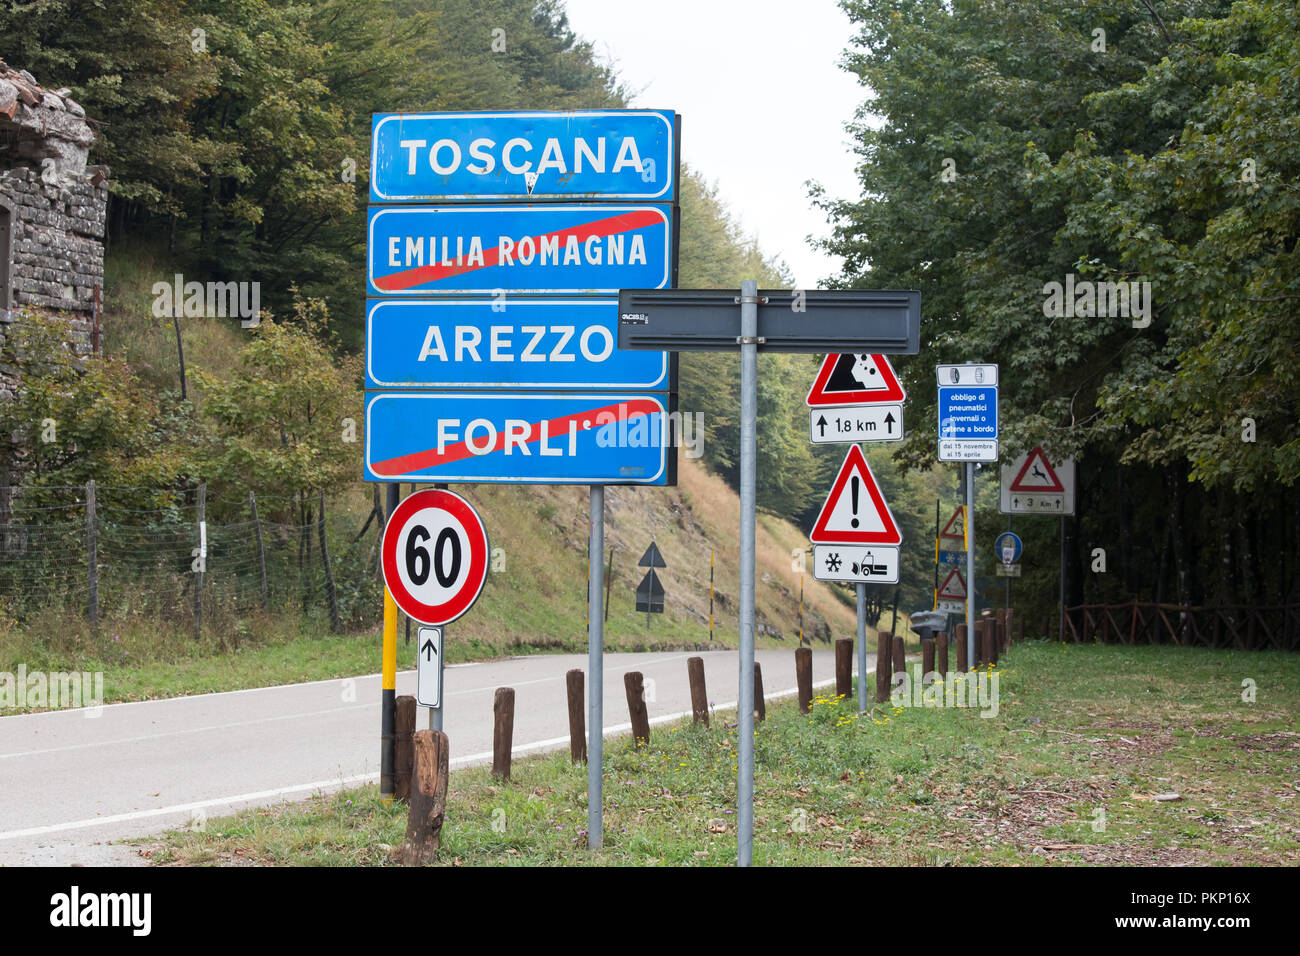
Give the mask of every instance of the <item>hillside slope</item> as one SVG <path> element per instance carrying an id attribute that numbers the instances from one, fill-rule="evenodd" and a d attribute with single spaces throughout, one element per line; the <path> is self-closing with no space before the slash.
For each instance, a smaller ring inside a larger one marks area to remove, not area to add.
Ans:
<path id="1" fill-rule="evenodd" d="M 720 477 L 710 475 L 699 462 L 682 457 L 676 488 L 610 487 L 606 495 L 606 564 L 613 552 L 606 644 L 612 649 L 691 647 L 708 642 L 710 557 L 713 551 L 715 605 L 713 643 L 735 647 L 737 636 L 739 498 Z M 450 640 L 475 642 L 497 652 L 536 647 L 572 650 L 585 648 L 588 500 L 586 487 L 456 486 L 482 512 L 493 549 L 501 548 L 505 569 L 490 574 L 478 606 L 449 629 Z M 757 533 L 756 628 L 761 646 L 794 647 L 798 643 L 800 575 L 795 566 L 807 537 L 791 523 L 762 514 Z M 850 607 L 825 584 L 805 577 L 803 632 L 807 640 L 818 642 L 853 635 L 855 617 Z M 635 611 L 635 587 L 646 572 L 636 564 L 654 539 L 668 567 L 658 573 L 666 591 L 665 613 L 651 618 Z"/>

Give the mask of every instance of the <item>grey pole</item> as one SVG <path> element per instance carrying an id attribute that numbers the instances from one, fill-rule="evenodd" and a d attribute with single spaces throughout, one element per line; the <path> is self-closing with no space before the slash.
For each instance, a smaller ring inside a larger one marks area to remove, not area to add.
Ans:
<path id="1" fill-rule="evenodd" d="M 590 490 L 589 558 L 589 609 L 588 632 L 589 637 L 588 690 L 588 849 L 599 850 L 603 843 L 603 605 L 604 594 L 601 579 L 603 567 L 604 533 L 603 525 L 604 485 L 591 485 Z"/>
<path id="2" fill-rule="evenodd" d="M 445 702 L 444 662 L 448 644 L 447 626 L 442 626 L 442 646 L 438 661 L 439 673 L 438 677 L 439 699 L 439 708 L 429 708 L 429 730 L 434 731 L 443 731 L 443 714 Z M 449 486 L 445 483 L 435 483 L 434 489 L 447 490 Z M 414 482 L 411 486 L 411 492 L 415 493 L 417 486 Z M 417 657 L 420 652 L 417 646 Z M 407 627 L 411 626 L 408 619 Z"/>
<path id="3" fill-rule="evenodd" d="M 738 866 L 749 866 L 752 860 L 753 825 L 754 729 L 754 631 L 756 499 L 757 313 L 757 284 L 755 280 L 744 280 L 741 285 L 740 352 L 741 356 L 740 488 L 739 673 L 738 710 L 738 787 L 737 793 L 738 843 Z"/>
<path id="4" fill-rule="evenodd" d="M 866 650 L 866 592 L 864 583 L 859 582 L 856 586 L 857 604 L 858 682 L 858 702 L 859 712 L 867 711 Z"/>
<path id="5" fill-rule="evenodd" d="M 973 462 L 966 462 L 966 510 L 965 519 L 967 542 L 967 608 L 966 613 L 967 635 L 967 662 L 975 661 L 975 544 L 974 509 L 975 494 L 974 490 L 975 466 Z"/>

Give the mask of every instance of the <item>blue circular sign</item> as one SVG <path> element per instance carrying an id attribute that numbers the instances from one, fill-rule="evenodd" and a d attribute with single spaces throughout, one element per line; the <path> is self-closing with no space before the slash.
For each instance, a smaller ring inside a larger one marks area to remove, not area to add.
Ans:
<path id="1" fill-rule="evenodd" d="M 1023 549 L 1022 541 L 1015 533 L 1008 531 L 1002 533 L 995 539 L 994 548 L 995 556 L 997 560 L 1006 564 L 1012 564 L 1020 560 Z M 1010 555 L 1006 554 L 1010 550 Z"/>

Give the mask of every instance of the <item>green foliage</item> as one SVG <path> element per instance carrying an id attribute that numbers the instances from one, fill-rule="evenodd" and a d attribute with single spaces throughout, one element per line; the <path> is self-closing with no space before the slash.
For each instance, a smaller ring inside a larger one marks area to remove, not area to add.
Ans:
<path id="1" fill-rule="evenodd" d="M 320 300 L 297 300 L 294 318 L 281 324 L 264 318 L 241 353 L 240 368 L 227 380 L 218 380 L 196 369 L 195 378 L 205 392 L 205 414 L 213 422 L 213 435 L 203 454 L 203 471 L 218 488 L 230 488 L 232 497 L 253 493 L 304 495 L 336 491 L 355 481 L 361 422 L 360 361 L 356 356 L 334 356 L 312 330 L 328 331 L 328 313 Z"/>
<path id="2" fill-rule="evenodd" d="M 1293 78 L 1300 13 L 1282 0 L 1174 0 L 1157 7 L 1060 0 L 852 1 L 845 6 L 859 31 L 846 62 L 871 92 L 856 127 L 862 198 L 843 202 L 814 194 L 836 225 L 827 247 L 846 259 L 845 287 L 915 287 L 923 293 L 922 353 L 899 364 L 908 389 L 910 421 L 934 420 L 934 364 L 977 359 L 1000 361 L 1004 456 L 1038 443 L 1080 457 L 1080 516 L 1066 528 L 1067 603 L 1089 599 L 1287 600 L 1295 584 L 1259 561 L 1260 551 L 1285 547 L 1295 523 L 1276 504 L 1299 475 L 1300 385 L 1291 370 L 1297 342 L 1292 310 L 1300 284 L 1295 252 L 1300 202 L 1294 194 L 1300 93 Z M 1151 282 L 1151 325 L 1135 327 L 1130 317 L 1056 318 L 1044 313 L 1045 285 L 1073 273 L 1079 280 Z M 914 427 L 898 459 L 922 468 L 934 460 L 933 431 Z M 1056 530 L 1029 520 L 1033 556 L 1052 554 Z M 1092 574 L 1083 562 L 1097 545 L 1112 552 L 1108 574 Z M 1050 601 L 1049 581 L 1035 578 L 1035 595 Z M 1256 422 L 1256 439 L 1242 441 L 1246 418 Z M 1255 492 L 1254 497 L 1228 499 L 1218 489 Z"/>
<path id="3" fill-rule="evenodd" d="M 19 473 L 29 490 L 28 504 L 42 486 L 80 486 L 92 478 L 102 483 L 170 487 L 187 472 L 186 449 L 193 445 L 188 406 L 173 395 L 158 395 L 143 388 L 127 366 L 117 359 L 79 359 L 65 343 L 67 328 L 63 319 L 25 311 L 10 325 L 0 362 L 13 368 L 22 383 L 14 399 L 0 401 L 0 458 L 10 470 L 10 483 L 17 484 Z"/>

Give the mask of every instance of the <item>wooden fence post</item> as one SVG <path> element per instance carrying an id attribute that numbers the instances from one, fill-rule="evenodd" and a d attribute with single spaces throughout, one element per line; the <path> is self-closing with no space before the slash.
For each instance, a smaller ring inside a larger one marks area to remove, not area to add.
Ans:
<path id="1" fill-rule="evenodd" d="M 901 674 L 905 672 L 906 668 L 904 642 L 902 636 L 896 636 L 893 638 L 892 659 L 893 674 Z"/>
<path id="2" fill-rule="evenodd" d="M 966 673 L 969 669 L 967 634 L 967 627 L 965 623 L 956 625 L 955 630 L 955 636 L 957 651 L 957 672 L 962 673 Z"/>
<path id="3" fill-rule="evenodd" d="M 201 483 L 197 490 L 197 517 L 200 539 L 194 583 L 194 609 L 195 641 L 199 640 L 201 636 L 202 618 L 202 592 L 206 563 L 205 545 L 206 541 L 206 524 L 205 520 L 206 500 L 206 483 Z"/>
<path id="4" fill-rule="evenodd" d="M 941 676 L 947 674 L 949 663 L 948 638 L 946 632 L 940 632 L 935 634 L 936 659 L 936 667 L 937 671 Z"/>
<path id="5" fill-rule="evenodd" d="M 922 641 L 922 677 L 935 671 L 935 641 L 933 639 Z"/>
<path id="6" fill-rule="evenodd" d="M 410 806 L 403 853 L 403 864 L 409 866 L 424 865 L 435 861 L 440 842 L 440 832 L 444 821 L 449 771 L 449 743 L 446 734 L 440 731 L 416 731 L 413 740 L 413 778 L 410 793 Z"/>
<path id="7" fill-rule="evenodd" d="M 875 699 L 876 703 L 884 703 L 889 699 L 890 677 L 892 671 L 891 662 L 893 641 L 890 635 L 882 632 L 878 632 L 878 642 L 875 666 L 876 690 Z"/>
<path id="8" fill-rule="evenodd" d="M 402 695 L 395 698 L 395 737 L 394 798 L 398 801 L 408 801 L 410 797 L 414 764 L 413 747 L 417 709 L 415 697 L 408 695 Z"/>
<path id="9" fill-rule="evenodd" d="M 991 618 L 984 622 L 984 652 L 982 656 L 983 662 L 987 665 L 996 665 L 998 660 L 997 622 Z"/>
<path id="10" fill-rule="evenodd" d="M 650 733 L 648 714 L 644 698 L 643 674 L 631 670 L 624 675 L 626 700 L 629 708 L 631 727 L 634 739 L 634 746 L 638 747 L 649 743 Z"/>
<path id="11" fill-rule="evenodd" d="M 257 510 L 255 494 L 250 491 L 249 498 L 251 515 L 254 527 L 258 560 L 260 587 L 261 605 L 263 610 L 269 610 L 269 599 L 263 535 Z M 378 486 L 376 485 L 376 494 Z"/>
<path id="12" fill-rule="evenodd" d="M 697 724 L 702 723 L 707 727 L 709 723 L 708 703 L 704 669 L 704 663 L 701 657 L 692 657 L 687 660 L 688 672 L 688 678 L 691 697 L 693 722 Z"/>
<path id="13" fill-rule="evenodd" d="M 585 763 L 587 759 L 587 748 L 585 732 L 585 717 L 584 672 L 580 669 L 571 669 L 566 674 L 566 680 L 571 758 L 574 763 Z"/>
<path id="14" fill-rule="evenodd" d="M 337 594 L 327 547 L 325 520 L 325 496 L 322 489 L 319 495 L 319 515 L 318 534 L 324 572 L 325 573 L 327 598 L 331 621 L 331 631 L 336 633 L 341 630 L 341 624 Z M 410 622 L 407 618 L 407 642 L 409 645 L 410 633 Z"/>
<path id="15" fill-rule="evenodd" d="M 98 556 L 97 552 L 98 538 L 97 506 L 96 499 L 96 485 L 93 479 L 86 484 L 86 522 L 87 558 L 88 616 L 92 630 L 98 629 L 98 574 L 97 570 Z"/>
<path id="16" fill-rule="evenodd" d="M 812 653 L 810 648 L 803 647 L 795 650 L 795 659 L 799 709 L 801 713 L 808 713 L 811 707 L 812 695 Z"/>
<path id="17" fill-rule="evenodd" d="M 496 688 L 494 699 L 493 771 L 494 775 L 504 780 L 510 779 L 515 693 L 513 687 Z"/>
<path id="18" fill-rule="evenodd" d="M 852 670 L 853 640 L 846 638 L 836 640 L 835 650 L 836 695 L 847 698 L 852 692 Z"/>
<path id="19" fill-rule="evenodd" d="M 754 687 L 755 717 L 756 721 L 761 722 L 765 720 L 766 713 L 765 704 L 765 698 L 763 688 L 763 683 L 760 664 L 756 661 L 754 665 Z"/>

